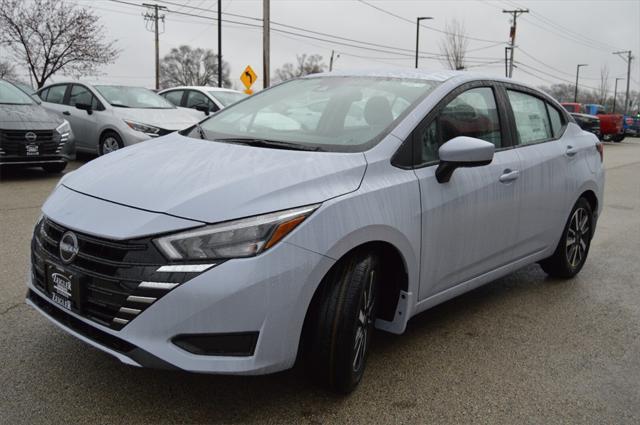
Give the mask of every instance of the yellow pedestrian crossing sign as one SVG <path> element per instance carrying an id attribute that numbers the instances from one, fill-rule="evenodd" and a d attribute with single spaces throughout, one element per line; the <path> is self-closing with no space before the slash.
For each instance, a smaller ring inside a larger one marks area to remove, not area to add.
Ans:
<path id="1" fill-rule="evenodd" d="M 240 79 L 244 85 L 247 90 L 244 92 L 250 91 L 251 86 L 256 82 L 257 76 L 256 74 L 250 66 L 247 66 L 244 71 L 240 77 Z"/>

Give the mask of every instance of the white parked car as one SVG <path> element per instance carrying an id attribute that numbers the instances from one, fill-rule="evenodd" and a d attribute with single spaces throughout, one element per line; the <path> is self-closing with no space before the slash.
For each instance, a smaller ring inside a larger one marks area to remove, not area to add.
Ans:
<path id="1" fill-rule="evenodd" d="M 92 85 L 81 83 L 57 83 L 42 88 L 36 94 L 43 100 L 42 107 L 56 113 L 69 122 L 75 136 L 77 150 L 102 155 L 133 144 L 189 127 L 197 122 L 197 118 L 167 102 L 164 98 L 145 88 L 114 85 Z"/>
<path id="2" fill-rule="evenodd" d="M 242 92 L 234 90 L 216 87 L 200 86 L 181 86 L 160 91 L 158 94 L 163 97 L 177 107 L 186 108 L 198 119 L 200 120 L 213 113 L 249 96 Z"/>
<path id="3" fill-rule="evenodd" d="M 604 177 L 601 145 L 596 136 L 582 130 L 558 102 L 534 88 L 507 79 L 476 76 L 472 73 L 404 71 L 317 74 L 279 84 L 217 113 L 189 129 L 103 157 L 65 176 L 45 203 L 33 235 L 28 303 L 69 333 L 131 365 L 174 368 L 195 372 L 234 374 L 265 374 L 289 368 L 300 357 L 319 381 L 340 392 L 352 391 L 362 378 L 373 327 L 397 334 L 404 332 L 409 317 L 534 262 L 556 279 L 575 277 L 585 263 L 602 206 Z"/>

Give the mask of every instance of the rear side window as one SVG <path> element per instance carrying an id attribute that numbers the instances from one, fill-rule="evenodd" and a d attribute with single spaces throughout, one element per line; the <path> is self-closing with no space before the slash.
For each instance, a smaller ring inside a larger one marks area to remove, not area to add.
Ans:
<path id="1" fill-rule="evenodd" d="M 553 134 L 548 114 L 546 108 L 546 102 L 534 96 L 521 92 L 511 90 L 507 90 L 509 100 L 514 116 L 520 145 L 524 145 L 536 143 L 548 140 L 553 138 Z"/>
<path id="2" fill-rule="evenodd" d="M 42 99 L 50 103 L 63 104 L 64 100 L 64 96 L 68 85 L 57 85 L 49 88 L 44 95 L 47 97 Z"/>
<path id="3" fill-rule="evenodd" d="M 547 107 L 550 119 L 554 138 L 558 138 L 561 136 L 563 125 L 564 127 L 564 121 L 560 112 L 554 107 L 547 103 Z"/>
<path id="4" fill-rule="evenodd" d="M 172 91 L 162 94 L 163 97 L 174 105 L 177 106 L 181 106 L 181 100 L 183 95 L 183 91 L 181 90 L 174 90 L 176 91 Z"/>

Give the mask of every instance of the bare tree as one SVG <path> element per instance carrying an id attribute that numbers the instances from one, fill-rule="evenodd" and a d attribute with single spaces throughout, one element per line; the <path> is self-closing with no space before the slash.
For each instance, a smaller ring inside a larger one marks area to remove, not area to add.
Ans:
<path id="1" fill-rule="evenodd" d="M 609 70 L 606 64 L 601 67 L 600 78 L 600 84 L 598 88 L 597 93 L 598 103 L 604 106 L 607 100 L 609 81 Z"/>
<path id="2" fill-rule="evenodd" d="M 199 48 L 193 49 L 185 44 L 177 48 L 173 48 L 161 61 L 160 71 L 161 77 L 161 87 L 166 88 L 180 85 L 217 86 L 218 61 L 217 56 L 212 50 Z M 229 64 L 223 60 L 222 65 L 222 87 L 231 87 Z"/>
<path id="3" fill-rule="evenodd" d="M 454 19 L 445 25 L 445 38 L 439 45 L 441 53 L 443 56 L 442 63 L 452 70 L 463 70 L 465 67 L 465 59 L 468 45 L 468 41 L 464 24 L 456 19 Z"/>
<path id="4" fill-rule="evenodd" d="M 103 27 L 99 22 L 99 17 L 89 9 L 63 0 L 0 0 L 0 43 L 6 43 L 15 61 L 25 64 L 40 89 L 55 72 L 62 72 L 72 75 L 95 75 L 101 65 L 114 62 L 119 52 L 114 46 L 115 41 L 108 41 Z"/>
<path id="5" fill-rule="evenodd" d="M 14 65 L 8 62 L 4 61 L 0 61 L 0 79 L 3 79 L 11 81 L 16 80 L 17 76 Z"/>
<path id="6" fill-rule="evenodd" d="M 274 80 L 279 81 L 284 81 L 310 74 L 319 73 L 327 69 L 327 65 L 322 62 L 322 56 L 317 54 L 309 55 L 303 54 L 301 55 L 296 55 L 297 64 L 287 63 L 275 71 L 275 76 Z"/>

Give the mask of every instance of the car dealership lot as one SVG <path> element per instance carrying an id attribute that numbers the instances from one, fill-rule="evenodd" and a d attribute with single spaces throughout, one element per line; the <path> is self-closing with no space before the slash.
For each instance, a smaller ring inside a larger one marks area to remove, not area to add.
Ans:
<path id="1" fill-rule="evenodd" d="M 427 422 L 448 423 L 473 422 L 593 422 L 637 423 L 640 419 L 640 274 L 640 139 L 627 139 L 622 143 L 605 146 L 607 176 L 604 208 L 585 268 L 572 282 L 550 280 L 534 265 L 444 304 L 411 320 L 406 333 L 400 337 L 377 332 L 363 385 L 347 399 L 331 396 L 307 382 L 299 369 L 266 377 L 222 377 L 130 368 L 65 334 L 24 304 L 25 280 L 31 231 L 42 203 L 59 178 L 37 169 L 3 170 L 0 185 L 0 270 L 2 331 L 0 335 L 0 380 L 0 422 L 154 423 L 159 422 Z M 82 164 L 75 162 L 66 169 L 70 170 Z"/>

